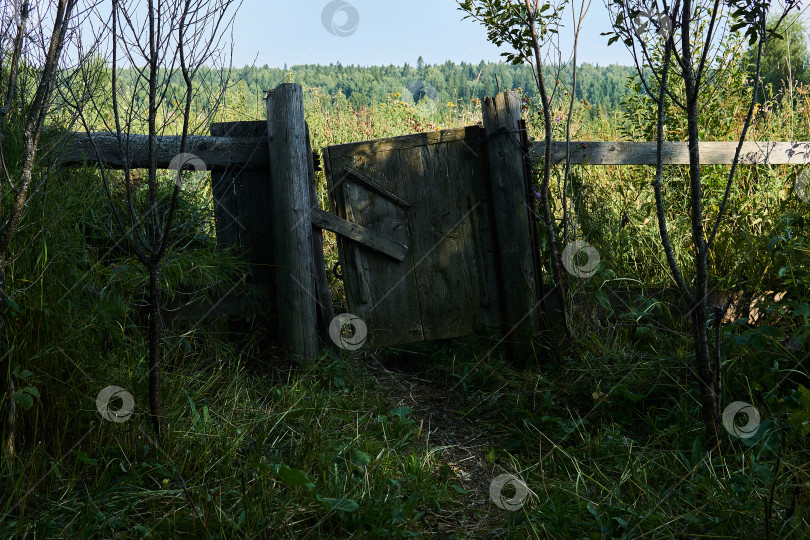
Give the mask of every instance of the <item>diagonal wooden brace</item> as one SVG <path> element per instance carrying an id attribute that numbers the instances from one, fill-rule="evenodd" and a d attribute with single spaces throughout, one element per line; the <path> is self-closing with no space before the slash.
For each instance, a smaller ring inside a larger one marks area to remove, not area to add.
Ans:
<path id="1" fill-rule="evenodd" d="M 405 259 L 408 247 L 400 243 L 393 241 L 378 233 L 343 219 L 318 208 L 312 208 L 311 213 L 312 224 L 322 229 L 328 230 L 401 262 Z"/>

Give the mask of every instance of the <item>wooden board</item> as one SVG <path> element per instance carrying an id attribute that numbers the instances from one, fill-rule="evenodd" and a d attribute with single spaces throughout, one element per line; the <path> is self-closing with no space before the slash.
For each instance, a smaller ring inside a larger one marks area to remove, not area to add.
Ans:
<path id="1" fill-rule="evenodd" d="M 212 172 L 212 187 L 218 247 L 236 247 L 251 265 L 251 274 L 249 281 L 273 297 L 275 289 L 275 276 L 273 269 L 275 262 L 272 238 L 272 220 L 266 219 L 270 206 L 270 200 L 268 187 L 270 180 L 269 170 L 245 170 L 241 164 L 235 163 L 223 168 L 217 167 Z M 216 123 L 211 125 L 211 133 L 216 138 L 246 137 L 260 139 L 267 147 L 267 122 L 241 122 L 239 123 Z"/>
<path id="2" fill-rule="evenodd" d="M 244 170 L 266 170 L 268 166 L 268 150 L 266 137 L 238 135 L 188 136 L 186 152 L 196 155 L 206 163 L 208 169 L 226 167 L 237 165 Z M 86 162 L 92 164 L 103 162 L 106 167 L 113 169 L 123 169 L 124 161 L 117 137 L 112 133 L 74 133 L 60 156 L 60 164 L 65 167 L 79 166 Z M 156 159 L 158 168 L 167 169 L 173 158 L 179 154 L 181 136 L 158 136 L 157 140 Z M 131 134 L 128 141 L 130 152 L 129 167 L 133 169 L 148 168 L 147 153 L 148 136 L 144 135 Z M 228 132 L 234 125 L 247 123 L 230 123 L 228 124 L 212 124 L 212 135 L 214 125 L 222 126 L 218 132 Z"/>
<path id="3" fill-rule="evenodd" d="M 480 128 L 474 127 L 329 147 L 324 152 L 331 205 L 337 216 L 375 232 L 408 247 L 403 261 L 399 262 L 345 238 L 339 238 L 339 250 L 349 310 L 365 321 L 369 332 L 366 347 L 384 346 L 470 335 L 486 326 L 496 327 L 499 320 L 490 207 L 487 194 L 486 153 Z M 356 179 L 354 172 L 374 185 Z"/>
<path id="4" fill-rule="evenodd" d="M 572 163 L 586 165 L 656 165 L 656 142 L 613 142 L 571 141 L 570 146 Z M 810 142 L 763 142 L 753 141 L 744 143 L 740 156 L 740 164 L 777 164 L 805 165 L 810 164 Z M 733 161 L 738 143 L 734 142 L 700 142 L 700 164 L 709 165 L 730 165 Z M 689 165 L 688 144 L 684 142 L 665 142 L 663 152 L 664 164 L 673 165 Z M 557 163 L 564 161 L 566 153 L 566 144 L 555 140 L 552 144 L 552 162 Z M 531 154 L 532 160 L 536 162 L 543 157 L 545 142 L 535 142 Z"/>

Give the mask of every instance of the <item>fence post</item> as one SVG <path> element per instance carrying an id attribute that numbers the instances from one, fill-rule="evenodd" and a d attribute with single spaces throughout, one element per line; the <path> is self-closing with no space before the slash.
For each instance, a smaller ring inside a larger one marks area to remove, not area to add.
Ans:
<path id="1" fill-rule="evenodd" d="M 316 300 L 312 270 L 314 266 L 308 166 L 307 143 L 302 86 L 286 82 L 267 94 L 267 117 L 270 171 L 270 186 L 271 212 L 266 217 L 273 220 L 273 241 L 276 265 L 276 293 L 281 343 L 288 352 L 307 361 L 315 360 L 318 352 Z"/>
<path id="2" fill-rule="evenodd" d="M 498 93 L 494 98 L 484 98 L 482 111 L 484 127 L 487 139 L 491 194 L 494 216 L 502 313 L 502 323 L 509 354 L 516 360 L 524 360 L 532 354 L 532 338 L 539 326 L 539 308 L 534 251 L 537 247 L 533 244 L 524 166 L 524 158 L 526 150 L 523 146 L 519 125 L 521 118 L 521 102 L 516 91 Z"/>

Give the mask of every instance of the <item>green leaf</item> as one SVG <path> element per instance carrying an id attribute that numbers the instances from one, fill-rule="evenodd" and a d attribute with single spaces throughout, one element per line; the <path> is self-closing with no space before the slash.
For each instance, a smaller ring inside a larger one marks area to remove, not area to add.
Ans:
<path id="1" fill-rule="evenodd" d="M 798 429 L 800 429 L 803 435 L 807 435 L 810 431 L 810 411 L 801 410 L 795 412 L 789 416 L 788 420 L 787 420 L 790 425 Z"/>
<path id="2" fill-rule="evenodd" d="M 353 463 L 359 466 L 367 466 L 371 461 L 371 456 L 361 451 L 354 449 L 353 452 L 353 460 L 352 458 Z"/>
<path id="3" fill-rule="evenodd" d="M 802 385 L 800 385 L 798 390 L 800 395 L 800 400 L 801 404 L 806 410 L 810 411 L 810 389 L 809 389 Z"/>
<path id="4" fill-rule="evenodd" d="M 19 314 L 22 310 L 22 308 L 15 302 L 11 299 L 6 297 L 5 302 L 5 306 L 7 307 L 5 308 L 10 310 L 12 315 L 14 315 Z"/>
<path id="5" fill-rule="evenodd" d="M 810 304 L 804 303 L 802 304 L 801 304 L 794 310 L 793 315 L 796 316 L 810 316 Z"/>
<path id="6" fill-rule="evenodd" d="M 612 307 L 608 296 L 605 291 L 600 289 L 596 292 L 595 296 L 598 303 L 608 311 L 612 311 Z"/>
<path id="7" fill-rule="evenodd" d="M 629 526 L 628 522 L 625 520 L 619 517 L 614 517 L 613 519 L 623 528 L 621 529 L 627 530 Z"/>
<path id="8" fill-rule="evenodd" d="M 33 397 L 30 395 L 21 391 L 16 391 L 13 396 L 14 401 L 20 405 L 25 409 L 28 409 L 32 407 L 34 402 Z"/>
<path id="9" fill-rule="evenodd" d="M 356 512 L 359 508 L 359 504 L 354 500 L 343 498 L 322 498 L 318 497 L 319 500 L 325 503 L 330 511 L 334 510 L 346 512 Z"/>
<path id="10" fill-rule="evenodd" d="M 278 475 L 281 479 L 288 487 L 293 488 L 302 486 L 311 491 L 315 488 L 315 484 L 310 480 L 305 472 L 301 470 L 291 468 L 285 465 L 281 465 L 278 472 Z"/>
<path id="11" fill-rule="evenodd" d="M 17 375 L 18 378 L 22 379 L 26 379 L 32 376 L 33 374 L 31 371 L 27 370 L 21 370 Z"/>
<path id="12" fill-rule="evenodd" d="M 23 389 L 23 391 L 37 398 L 40 398 L 40 394 L 37 388 L 32 386 L 28 386 Z"/>
<path id="13" fill-rule="evenodd" d="M 412 413 L 412 408 L 407 406 L 399 407 L 394 409 L 389 412 L 390 415 L 395 416 L 402 418 Z"/>
<path id="14" fill-rule="evenodd" d="M 469 491 L 455 484 L 451 484 L 451 487 L 458 493 L 464 495 L 466 495 L 470 493 Z"/>

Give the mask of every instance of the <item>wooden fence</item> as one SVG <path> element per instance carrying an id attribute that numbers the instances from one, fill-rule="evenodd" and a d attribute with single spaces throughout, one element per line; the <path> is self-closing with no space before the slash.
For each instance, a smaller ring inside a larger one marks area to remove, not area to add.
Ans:
<path id="1" fill-rule="evenodd" d="M 190 137 L 187 149 L 211 169 L 218 246 L 237 246 L 252 268 L 252 281 L 270 297 L 269 325 L 277 328 L 278 342 L 294 355 L 313 360 L 327 337 L 334 316 L 323 255 L 323 230 L 336 232 L 349 309 L 366 323 L 370 347 L 461 336 L 489 327 L 500 331 L 513 356 L 530 355 L 532 335 L 539 329 L 542 288 L 541 264 L 531 202 L 529 166 L 543 155 L 544 142 L 529 144 L 517 94 L 509 92 L 483 101 L 483 125 L 327 147 L 323 152 L 332 213 L 320 209 L 315 192 L 315 165 L 304 115 L 302 87 L 294 84 L 282 84 L 267 95 L 267 121 L 212 124 L 210 137 Z M 130 134 L 128 157 L 122 156 L 117 138 L 112 134 L 78 134 L 63 156 L 65 166 L 102 162 L 109 168 L 146 168 L 146 136 Z M 656 143 L 575 141 L 569 144 L 572 163 L 586 165 L 655 165 Z M 810 142 L 747 142 L 742 149 L 741 164 L 810 164 Z M 700 144 L 701 164 L 731 164 L 737 143 L 705 142 Z M 167 168 L 179 152 L 180 137 L 159 137 L 156 156 L 158 167 Z M 664 162 L 673 165 L 688 164 L 687 143 L 664 143 Z M 555 163 L 566 159 L 566 143 L 553 142 L 552 159 Z"/>

